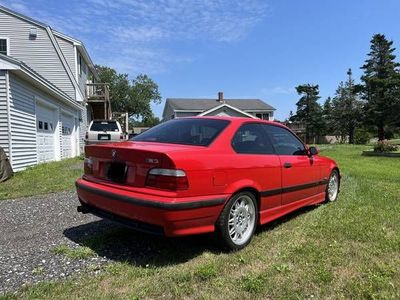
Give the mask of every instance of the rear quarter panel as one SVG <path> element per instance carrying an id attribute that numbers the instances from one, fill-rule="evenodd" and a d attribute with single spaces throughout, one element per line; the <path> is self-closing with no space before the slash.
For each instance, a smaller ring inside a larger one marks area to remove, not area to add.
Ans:
<path id="1" fill-rule="evenodd" d="M 231 141 L 233 136 L 242 123 L 232 123 L 209 147 L 204 147 L 195 151 L 168 154 L 175 163 L 177 168 L 185 170 L 187 173 L 190 188 L 186 191 L 179 191 L 179 196 L 195 196 L 219 194 L 231 195 L 243 189 L 250 188 L 254 189 L 260 192 L 268 190 L 280 189 L 281 185 L 281 176 L 280 161 L 277 155 L 238 154 L 231 148 Z M 267 201 L 261 201 L 261 205 L 260 210 L 262 210 L 280 205 L 281 196 L 269 196 Z"/>

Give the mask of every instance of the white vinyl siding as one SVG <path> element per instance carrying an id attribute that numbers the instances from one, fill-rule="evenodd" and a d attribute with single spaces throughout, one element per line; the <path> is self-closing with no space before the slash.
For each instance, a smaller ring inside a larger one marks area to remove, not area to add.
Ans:
<path id="1" fill-rule="evenodd" d="M 13 169 L 17 171 L 26 167 L 34 165 L 37 163 L 36 139 L 36 122 L 35 117 L 34 94 L 31 90 L 26 87 L 24 83 L 12 74 L 10 72 L 9 79 L 10 113 L 12 144 L 12 163 Z"/>
<path id="2" fill-rule="evenodd" d="M 88 114 L 87 109 L 86 102 L 83 102 L 82 105 L 82 111 L 80 112 L 79 119 L 80 119 L 79 124 L 80 128 L 79 129 L 79 138 L 80 152 L 83 153 L 84 149 L 85 142 L 84 142 L 87 129 L 88 125 L 90 122 L 91 121 L 89 117 L 88 119 Z"/>
<path id="3" fill-rule="evenodd" d="M 10 95 L 11 117 L 12 151 L 12 162 L 13 168 L 17 171 L 38 163 L 37 127 L 37 118 L 36 113 L 37 107 L 42 101 L 54 109 L 54 121 L 53 125 L 55 133 L 55 137 L 54 141 L 55 145 L 55 160 L 61 159 L 62 149 L 62 141 L 61 114 L 63 111 L 74 116 L 78 117 L 78 110 L 68 107 L 56 100 L 51 96 L 41 91 L 28 82 L 19 77 L 14 74 L 10 73 L 9 80 L 10 87 L 9 91 Z"/>
<path id="4" fill-rule="evenodd" d="M 59 45 L 62 52 L 70 69 L 74 75 L 74 77 L 76 73 L 75 64 L 75 51 L 73 43 L 57 36 L 56 35 L 56 40 Z"/>
<path id="5" fill-rule="evenodd" d="M 9 38 L 9 55 L 17 59 L 22 61 L 34 70 L 67 94 L 75 100 L 75 88 L 54 47 L 46 30 L 31 23 L 3 12 L 0 12 L 0 36 L 5 36 Z M 31 28 L 37 28 L 37 38 L 30 38 L 29 33 Z"/>
<path id="6" fill-rule="evenodd" d="M 84 95 L 86 94 L 86 90 L 85 92 L 87 82 L 90 76 L 90 72 L 89 68 L 85 62 L 84 58 L 80 55 L 79 51 L 77 51 L 77 65 L 80 72 L 78 72 L 78 83 L 79 87 L 83 94 Z"/>
<path id="7" fill-rule="evenodd" d="M 8 124 L 7 107 L 7 103 L 6 76 L 6 71 L 4 71 L 0 70 L 0 147 L 2 147 L 6 152 L 9 157 L 8 147 L 9 149 L 8 132 Z"/>

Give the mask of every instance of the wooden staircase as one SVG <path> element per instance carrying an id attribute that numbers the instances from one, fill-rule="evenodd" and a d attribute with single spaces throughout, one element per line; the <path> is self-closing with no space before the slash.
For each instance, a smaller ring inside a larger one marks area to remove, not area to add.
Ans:
<path id="1" fill-rule="evenodd" d="M 105 120 L 109 120 L 112 118 L 112 114 L 108 84 L 104 83 L 87 83 L 86 86 L 86 96 L 88 108 L 88 113 L 91 113 L 93 119 Z"/>

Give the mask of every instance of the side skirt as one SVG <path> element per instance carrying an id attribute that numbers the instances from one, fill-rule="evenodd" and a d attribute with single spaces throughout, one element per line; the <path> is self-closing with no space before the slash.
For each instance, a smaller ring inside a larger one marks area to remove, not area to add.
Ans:
<path id="1" fill-rule="evenodd" d="M 300 208 L 321 203 L 325 201 L 325 191 L 315 195 L 298 201 L 294 202 L 281 206 L 266 210 L 260 212 L 259 225 L 265 224 L 281 217 Z"/>

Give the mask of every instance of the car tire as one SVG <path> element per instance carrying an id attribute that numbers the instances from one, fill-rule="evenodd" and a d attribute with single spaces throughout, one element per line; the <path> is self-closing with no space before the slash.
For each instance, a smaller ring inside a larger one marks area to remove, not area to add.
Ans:
<path id="1" fill-rule="evenodd" d="M 258 220 L 258 208 L 256 199 L 253 193 L 249 192 L 240 192 L 232 197 L 225 206 L 216 224 L 216 231 L 218 240 L 224 248 L 234 251 L 242 249 L 250 243 L 256 229 Z"/>
<path id="2" fill-rule="evenodd" d="M 337 170 L 333 170 L 330 175 L 326 188 L 326 193 L 325 202 L 327 203 L 334 202 L 337 198 L 339 193 L 340 181 L 339 173 Z"/>

